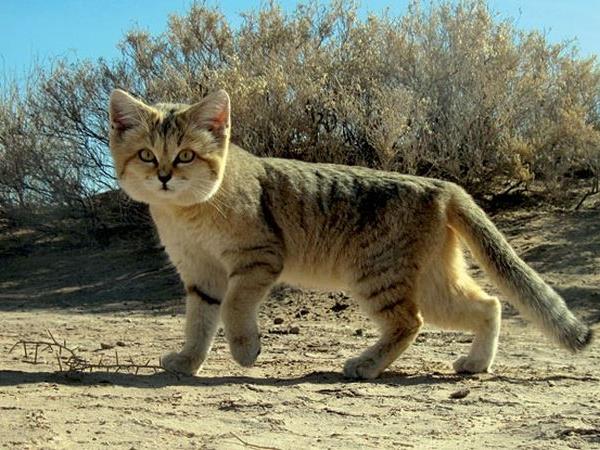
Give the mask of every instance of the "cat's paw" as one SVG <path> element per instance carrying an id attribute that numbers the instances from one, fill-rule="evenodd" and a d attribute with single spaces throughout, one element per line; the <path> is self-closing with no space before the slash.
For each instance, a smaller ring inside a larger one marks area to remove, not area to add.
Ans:
<path id="1" fill-rule="evenodd" d="M 258 332 L 252 334 L 237 336 L 233 336 L 228 339 L 231 353 L 235 361 L 243 367 L 249 367 L 253 366 L 261 351 L 260 337 Z"/>
<path id="2" fill-rule="evenodd" d="M 488 372 L 490 368 L 491 363 L 486 360 L 474 359 L 467 356 L 462 356 L 453 362 L 453 367 L 456 373 L 479 373 Z"/>
<path id="3" fill-rule="evenodd" d="M 358 357 L 349 359 L 346 362 L 343 370 L 346 377 L 354 379 L 364 379 L 364 380 L 377 378 L 381 372 L 379 365 L 373 358 L 360 356 Z"/>
<path id="4" fill-rule="evenodd" d="M 160 364 L 165 370 L 185 375 L 195 375 L 198 371 L 201 364 L 191 356 L 175 352 L 173 352 L 162 356 L 160 359 Z"/>

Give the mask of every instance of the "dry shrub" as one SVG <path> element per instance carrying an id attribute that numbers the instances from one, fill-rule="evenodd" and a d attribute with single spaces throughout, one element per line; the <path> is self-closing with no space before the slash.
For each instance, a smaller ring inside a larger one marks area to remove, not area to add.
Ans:
<path id="1" fill-rule="evenodd" d="M 526 184 L 535 179 L 541 182 L 550 198 L 558 197 L 577 175 L 598 182 L 600 135 L 600 70 L 594 58 L 581 58 L 571 43 L 550 44 L 540 32 L 520 32 L 510 20 L 501 20 L 482 0 L 422 4 L 413 2 L 403 17 L 377 16 L 359 17 L 356 5 L 341 1 L 302 4 L 289 14 L 273 3 L 245 14 L 239 27 L 231 27 L 218 9 L 198 2 L 184 16 L 171 16 L 166 33 L 154 36 L 138 29 L 127 33 L 120 45 L 121 57 L 114 61 L 56 62 L 52 68 L 37 68 L 25 92 L 6 91 L 0 103 L 0 204 L 3 209 L 58 204 L 93 214 L 95 194 L 115 187 L 107 145 L 107 97 L 114 87 L 123 88 L 149 101 L 193 102 L 216 88 L 226 88 L 233 99 L 233 140 L 256 154 L 360 165 L 454 180 L 479 195 L 495 191 L 498 182 Z"/>

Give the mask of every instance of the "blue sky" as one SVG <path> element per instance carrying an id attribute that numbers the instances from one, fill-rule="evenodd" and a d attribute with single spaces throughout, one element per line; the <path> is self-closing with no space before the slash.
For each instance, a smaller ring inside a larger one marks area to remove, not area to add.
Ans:
<path id="1" fill-rule="evenodd" d="M 46 63 L 54 57 L 63 56 L 71 58 L 112 58 L 118 54 L 116 46 L 125 32 L 133 27 L 140 27 L 156 34 L 164 31 L 169 13 L 184 13 L 189 7 L 191 0 L 105 0 L 101 1 L 79 0 L 0 0 L 0 75 L 19 78 L 36 62 Z M 600 0 L 489 0 L 489 4 L 504 17 L 513 17 L 519 28 L 544 30 L 552 42 L 576 38 L 582 55 L 600 54 Z M 217 3 L 232 23 L 239 22 L 240 12 L 256 8 L 260 3 L 256 1 L 224 0 Z M 406 9 L 409 0 L 372 0 L 362 2 L 363 9 L 378 13 L 387 7 L 393 15 L 402 15 Z M 290 0 L 282 0 L 281 4 L 287 9 L 292 9 L 297 2 Z M 209 0 L 208 5 L 216 3 Z"/>

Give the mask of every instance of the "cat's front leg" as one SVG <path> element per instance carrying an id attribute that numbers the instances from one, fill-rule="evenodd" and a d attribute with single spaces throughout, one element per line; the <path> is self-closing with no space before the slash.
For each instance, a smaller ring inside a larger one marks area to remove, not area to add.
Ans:
<path id="1" fill-rule="evenodd" d="M 254 263 L 236 269 L 231 272 L 229 286 L 221 310 L 221 317 L 223 321 L 225 332 L 233 358 L 242 366 L 248 367 L 253 365 L 261 351 L 260 338 L 257 322 L 257 313 L 259 304 L 277 280 L 281 269 L 267 264 Z"/>
<path id="2" fill-rule="evenodd" d="M 204 361 L 212 345 L 219 323 L 220 299 L 213 297 L 202 291 L 200 287 L 193 285 L 187 287 L 185 334 L 185 343 L 182 351 L 169 353 L 161 357 L 161 366 L 168 370 L 185 375 L 195 375 Z"/>

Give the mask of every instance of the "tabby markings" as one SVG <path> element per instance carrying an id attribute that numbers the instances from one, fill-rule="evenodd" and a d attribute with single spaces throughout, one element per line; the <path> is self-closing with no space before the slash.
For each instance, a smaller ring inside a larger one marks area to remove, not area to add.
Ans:
<path id="1" fill-rule="evenodd" d="M 210 305 L 219 305 L 222 303 L 219 299 L 212 297 L 201 290 L 198 286 L 194 285 L 190 286 L 188 286 L 187 289 L 188 294 L 194 294 L 198 297 L 203 301 Z"/>

